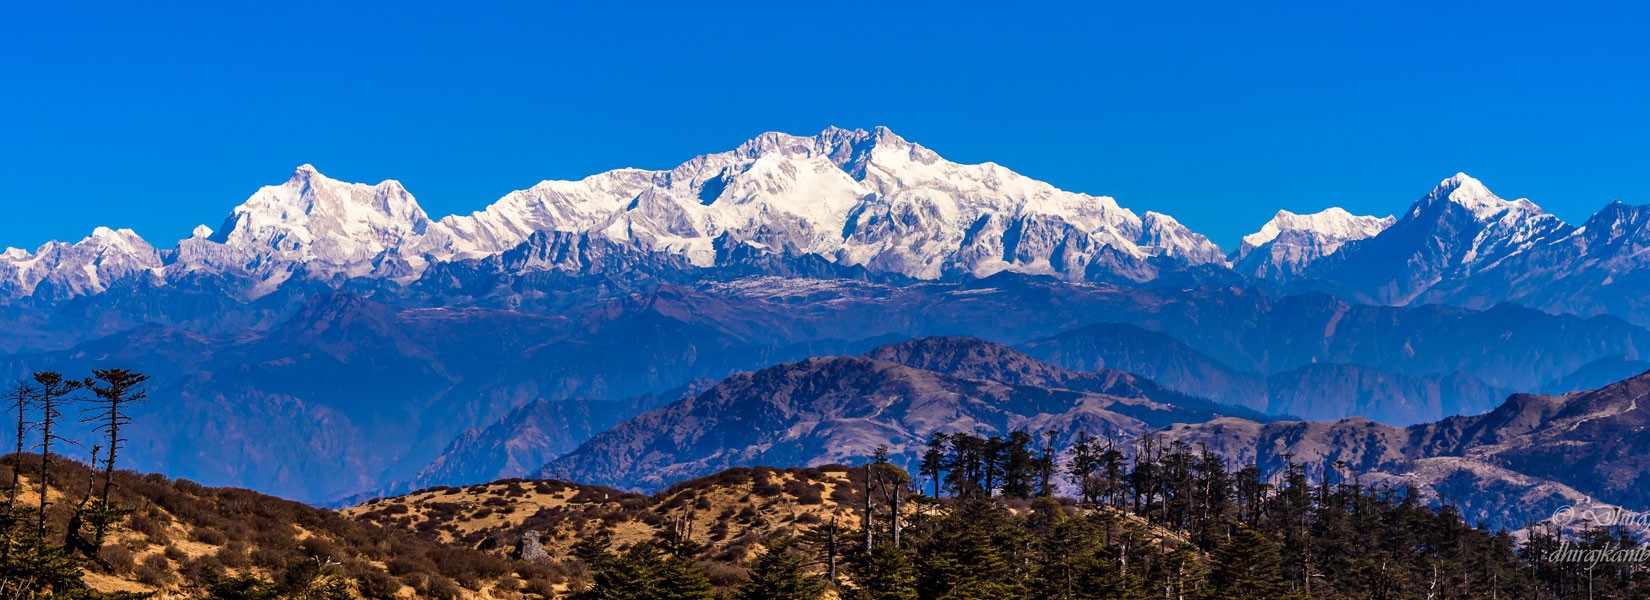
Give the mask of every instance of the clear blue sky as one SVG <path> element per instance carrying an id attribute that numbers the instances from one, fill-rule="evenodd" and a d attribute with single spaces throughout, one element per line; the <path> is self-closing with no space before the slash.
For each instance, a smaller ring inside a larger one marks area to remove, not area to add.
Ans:
<path id="1" fill-rule="evenodd" d="M 310 161 L 332 177 L 359 181 L 402 180 L 433 216 L 477 210 L 510 190 L 623 166 L 664 168 L 770 130 L 810 134 L 832 124 L 849 127 L 885 126 L 958 162 L 994 161 L 1067 189 L 1115 196 L 1128 208 L 1168 212 L 1228 248 L 1280 208 L 1306 212 L 1337 204 L 1360 213 L 1396 214 L 1441 178 L 1466 170 L 1506 197 L 1526 196 L 1574 223 L 1612 199 L 1650 204 L 1650 16 L 1642 3 L 1523 6 L 1506 3 L 1087 3 L 1027 10 L 1016 6 L 830 2 L 811 8 L 703 3 L 654 6 L 586 3 L 202 3 L 5 2 L 0 10 L 0 245 L 32 247 L 48 239 L 79 239 L 97 225 L 129 227 L 166 248 L 200 222 L 213 226 L 260 185 L 283 182 L 294 166 Z"/>

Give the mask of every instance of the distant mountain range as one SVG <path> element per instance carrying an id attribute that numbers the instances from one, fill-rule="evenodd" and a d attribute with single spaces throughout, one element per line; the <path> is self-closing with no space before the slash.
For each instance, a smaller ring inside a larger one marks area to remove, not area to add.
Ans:
<path id="1" fill-rule="evenodd" d="M 468 483 L 529 474 L 545 466 L 636 484 L 623 470 L 649 463 L 665 477 L 756 459 L 789 465 L 862 451 L 870 441 L 903 440 L 940 428 L 1089 423 L 1132 432 L 1220 418 L 1336 420 L 1363 416 L 1399 428 L 1491 411 L 1511 393 L 1560 393 L 1597 388 L 1650 369 L 1650 282 L 1641 254 L 1650 241 L 1650 208 L 1611 204 L 1578 228 L 1546 214 L 1528 200 L 1502 200 L 1469 176 L 1455 175 L 1393 217 L 1364 217 L 1333 208 L 1309 216 L 1281 212 L 1228 252 L 1164 214 L 1128 210 L 1110 198 L 1067 192 L 993 164 L 958 165 L 887 130 L 830 129 L 812 137 L 770 133 L 664 171 L 623 169 L 511 193 L 476 213 L 434 219 L 394 180 L 372 185 L 332 181 L 307 164 L 233 208 L 226 220 L 163 249 L 124 229 L 98 228 L 84 240 L 0 253 L 0 378 L 18 379 L 35 370 L 127 366 L 153 375 L 152 402 L 138 415 L 133 468 L 319 502 L 428 485 Z M 652 414 L 658 429 L 727 437 L 744 452 L 678 461 L 664 454 L 645 460 L 589 445 L 597 440 L 651 439 L 631 421 Z M 817 405 L 830 391 L 764 388 L 833 379 L 837 385 L 924 397 L 922 406 L 871 395 L 841 406 Z M 752 389 L 796 404 L 715 424 L 693 410 L 745 406 Z M 919 338 L 975 339 L 995 350 L 927 352 L 896 344 Z M 746 426 L 778 427 L 799 414 L 813 420 L 810 437 L 786 440 Z"/>
<path id="2" fill-rule="evenodd" d="M 922 280 L 980 278 L 1003 272 L 1052 276 L 1063 280 L 1133 284 L 1268 283 L 1388 305 L 1440 302 L 1482 308 L 1509 301 L 1551 312 L 1614 315 L 1634 323 L 1650 323 L 1642 301 L 1650 235 L 1650 208 L 1611 203 L 1578 228 L 1544 212 L 1530 200 L 1503 200 L 1465 173 L 1446 179 L 1396 218 L 1360 217 L 1334 207 L 1310 216 L 1281 211 L 1228 255 L 1212 242 L 1161 213 L 1130 211 L 1111 198 L 1066 192 L 993 164 L 959 165 L 882 127 L 871 131 L 830 128 L 813 137 L 765 133 L 728 152 L 703 155 L 664 172 L 622 168 L 575 181 L 548 181 L 505 196 L 479 212 L 432 220 L 397 181 L 363 185 L 332 180 L 304 164 L 284 184 L 262 188 L 233 210 L 216 231 L 203 225 L 168 249 L 158 249 L 129 230 L 100 228 L 78 243 L 52 242 L 32 251 L 10 248 L 0 255 L 0 297 L 51 302 L 137 287 L 209 288 L 243 301 L 263 298 L 299 280 L 333 287 L 390 284 L 430 293 L 459 284 L 458 274 L 497 271 L 520 278 L 543 272 L 584 273 L 620 270 L 667 272 L 731 269 L 740 274 L 870 274 Z"/>

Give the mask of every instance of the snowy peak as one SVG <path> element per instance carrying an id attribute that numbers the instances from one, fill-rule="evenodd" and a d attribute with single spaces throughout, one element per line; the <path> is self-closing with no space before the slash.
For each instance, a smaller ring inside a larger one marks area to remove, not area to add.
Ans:
<path id="1" fill-rule="evenodd" d="M 1239 260 L 1255 249 L 1272 241 L 1287 232 L 1299 232 L 1333 246 L 1325 249 L 1329 253 L 1346 242 L 1375 236 L 1395 222 L 1395 216 L 1379 217 L 1354 215 L 1340 207 L 1332 207 L 1316 213 L 1308 214 L 1298 214 L 1285 210 L 1280 210 L 1257 231 L 1242 238 L 1238 253 Z"/>
<path id="2" fill-rule="evenodd" d="M 1545 214 L 1540 208 L 1528 199 L 1504 200 L 1493 193 L 1479 180 L 1464 173 L 1459 173 L 1442 181 L 1426 196 L 1417 203 L 1410 213 L 1418 216 L 1428 208 L 1449 203 L 1465 208 L 1480 222 L 1489 222 L 1508 216 L 1526 217 Z"/>
<path id="3" fill-rule="evenodd" d="M 1629 256 L 1636 257 L 1650 246 L 1650 205 L 1629 205 L 1619 201 L 1614 201 L 1590 217 L 1580 230 L 1578 236 L 1584 245 L 1584 251 L 1597 258 Z"/>
<path id="4" fill-rule="evenodd" d="M 372 272 L 381 256 L 398 253 L 422 235 L 431 223 L 427 215 L 398 181 L 388 180 L 375 185 L 342 182 L 324 176 L 310 164 L 300 165 L 284 185 L 263 187 L 233 210 L 218 230 L 203 238 L 202 227 L 180 245 L 180 259 L 192 268 L 241 271 L 258 278 L 283 280 L 293 272 L 302 269 L 319 278 L 364 276 Z"/>
<path id="5" fill-rule="evenodd" d="M 1394 217 L 1358 216 L 1338 207 L 1332 207 L 1316 213 L 1302 215 L 1285 210 L 1279 211 L 1256 232 L 1243 237 L 1239 247 L 1233 256 L 1234 268 L 1244 273 L 1259 276 L 1296 275 L 1312 262 L 1335 253 L 1347 243 L 1376 236 L 1396 222 Z"/>

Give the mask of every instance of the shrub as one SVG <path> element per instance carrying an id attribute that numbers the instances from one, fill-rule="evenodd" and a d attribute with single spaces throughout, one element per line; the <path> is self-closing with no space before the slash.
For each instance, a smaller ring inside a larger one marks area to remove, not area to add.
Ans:
<path id="1" fill-rule="evenodd" d="M 548 579 L 529 579 L 523 587 L 522 590 L 525 594 L 537 596 L 546 599 L 556 598 L 556 593 L 554 585 Z"/>
<path id="2" fill-rule="evenodd" d="M 148 585 L 158 587 L 164 585 L 171 580 L 171 571 L 170 564 L 165 557 L 159 554 L 151 554 L 146 556 L 134 570 L 134 575 L 139 582 Z"/>
<path id="3" fill-rule="evenodd" d="M 823 504 L 823 484 L 805 482 L 799 479 L 785 482 L 785 492 L 797 498 L 798 504 L 811 505 Z"/>
<path id="4" fill-rule="evenodd" d="M 193 558 L 182 564 L 181 572 L 186 580 L 193 583 L 205 583 L 212 575 L 224 572 L 224 566 L 217 558 L 208 555 Z"/>
<path id="5" fill-rule="evenodd" d="M 752 493 L 757 496 L 763 498 L 771 498 L 780 494 L 783 490 L 783 486 L 773 478 L 764 474 L 759 476 L 752 488 Z"/>
<path id="6" fill-rule="evenodd" d="M 237 568 L 245 568 L 252 564 L 247 543 L 239 540 L 231 540 L 219 549 L 216 555 L 219 561 L 228 567 Z"/>
<path id="7" fill-rule="evenodd" d="M 195 541 L 205 544 L 217 546 L 222 546 L 227 542 L 227 538 L 226 534 L 217 529 L 209 527 L 201 527 L 195 529 L 191 534 L 191 538 Z"/>
<path id="8" fill-rule="evenodd" d="M 356 577 L 358 585 L 358 592 L 364 597 L 371 600 L 389 600 L 395 598 L 402 586 L 400 582 L 384 572 L 377 570 L 370 570 Z"/>
<path id="9" fill-rule="evenodd" d="M 131 572 L 136 565 L 134 554 L 125 547 L 118 545 L 107 545 L 98 550 L 98 556 L 105 564 L 109 565 L 114 572 L 123 574 Z"/>
<path id="10" fill-rule="evenodd" d="M 424 596 L 437 600 L 457 600 L 463 592 L 452 580 L 439 576 L 429 576 L 424 579 L 421 591 Z"/>
<path id="11" fill-rule="evenodd" d="M 166 529 L 168 523 L 157 515 L 146 511 L 134 514 L 127 520 L 127 526 L 132 530 L 143 534 L 149 542 L 158 545 L 164 545 L 170 542 Z"/>

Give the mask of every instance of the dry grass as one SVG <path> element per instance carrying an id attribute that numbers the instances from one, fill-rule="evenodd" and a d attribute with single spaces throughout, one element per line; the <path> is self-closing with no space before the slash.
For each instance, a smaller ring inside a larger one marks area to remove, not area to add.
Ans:
<path id="1" fill-rule="evenodd" d="M 538 531 L 551 557 L 564 557 L 580 538 L 605 530 L 619 546 L 652 538 L 668 528 L 690 531 L 694 541 L 707 545 L 712 555 L 736 563 L 749 559 L 765 539 L 793 534 L 834 517 L 851 524 L 858 513 L 850 498 L 855 487 L 845 468 L 772 469 L 760 468 L 731 470 L 679 484 L 652 497 L 605 488 L 554 481 L 509 480 L 473 486 L 436 488 L 372 502 L 342 511 L 344 515 L 372 523 L 409 530 L 429 540 L 509 551 L 525 531 Z"/>

